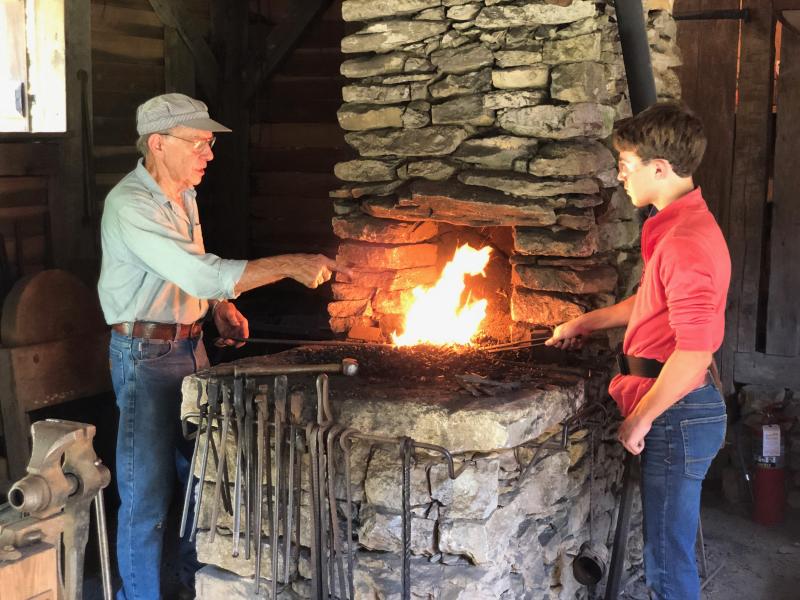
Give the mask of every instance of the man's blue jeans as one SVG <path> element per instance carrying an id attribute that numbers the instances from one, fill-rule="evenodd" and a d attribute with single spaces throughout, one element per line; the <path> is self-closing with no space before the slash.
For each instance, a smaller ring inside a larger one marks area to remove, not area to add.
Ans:
<path id="1" fill-rule="evenodd" d="M 123 584 L 117 595 L 117 600 L 157 600 L 161 598 L 160 577 L 163 540 L 168 511 L 177 479 L 184 485 L 188 476 L 191 445 L 185 442 L 180 433 L 181 381 L 186 376 L 209 365 L 201 339 L 155 340 L 127 337 L 112 331 L 109 352 L 112 380 L 120 413 L 116 457 L 116 477 L 121 503 L 118 518 L 117 541 L 117 560 Z M 182 540 L 180 550 L 182 567 L 181 578 L 185 584 L 191 585 L 195 563 L 194 550 L 188 542 Z"/>
<path id="2" fill-rule="evenodd" d="M 702 482 L 713 459 L 724 443 L 726 424 L 725 400 L 713 385 L 707 385 L 692 391 L 657 418 L 645 439 L 645 448 L 642 455 L 642 477 L 641 488 L 643 509 L 644 549 L 645 572 L 647 584 L 658 600 L 698 600 L 700 596 L 699 583 L 695 554 L 695 544 L 698 526 Z"/>

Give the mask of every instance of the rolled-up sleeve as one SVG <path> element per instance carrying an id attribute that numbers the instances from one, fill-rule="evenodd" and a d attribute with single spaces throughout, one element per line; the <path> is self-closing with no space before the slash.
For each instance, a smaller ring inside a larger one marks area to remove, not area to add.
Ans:
<path id="1" fill-rule="evenodd" d="M 213 254 L 202 252 L 200 246 L 184 238 L 172 227 L 163 210 L 154 211 L 148 201 L 122 205 L 117 214 L 119 233 L 131 258 L 144 270 L 176 285 L 189 295 L 204 299 L 231 299 L 236 297 L 235 286 L 243 274 L 247 261 L 223 259 Z"/>
<path id="2" fill-rule="evenodd" d="M 679 238 L 669 241 L 662 254 L 664 258 L 659 270 L 659 274 L 664 287 L 669 318 L 669 323 L 675 335 L 676 349 L 691 351 L 715 351 L 722 332 L 718 330 L 725 325 L 719 316 L 719 292 L 714 280 L 711 258 L 701 245 L 689 239 Z"/>

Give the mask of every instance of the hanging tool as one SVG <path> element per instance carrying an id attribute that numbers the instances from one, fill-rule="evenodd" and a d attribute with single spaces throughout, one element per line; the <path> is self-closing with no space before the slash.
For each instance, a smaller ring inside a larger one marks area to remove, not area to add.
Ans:
<path id="1" fill-rule="evenodd" d="M 252 519 L 253 535 L 255 542 L 255 554 L 254 595 L 259 596 L 260 584 L 261 562 L 263 544 L 262 515 L 262 500 L 264 469 L 265 439 L 267 432 L 266 422 L 268 417 L 268 386 L 263 384 L 258 387 L 258 392 L 255 398 L 256 412 L 256 466 L 255 481 L 254 518 Z M 271 479 L 271 474 L 268 474 L 268 479 Z"/>
<path id="2" fill-rule="evenodd" d="M 241 525 L 242 483 L 242 472 L 244 463 L 243 450 L 243 440 L 245 433 L 244 381 L 242 377 L 235 377 L 233 384 L 233 412 L 235 420 L 235 452 L 236 462 L 235 466 L 233 507 L 234 511 L 233 518 L 233 534 L 232 557 L 239 557 L 239 552 Z"/>
<path id="3" fill-rule="evenodd" d="M 202 383 L 198 380 L 196 404 L 198 411 L 194 413 L 185 414 L 181 421 L 182 432 L 184 439 L 189 440 L 194 439 L 194 446 L 187 479 L 179 531 L 179 537 L 184 537 L 188 518 L 189 506 L 191 501 L 194 484 L 194 475 L 200 439 L 203 431 L 203 422 L 207 417 L 208 404 L 201 404 L 203 388 Z M 198 418 L 197 430 L 192 434 L 188 431 L 188 424 L 190 418 Z M 203 462 L 207 461 L 208 451 L 207 437 L 204 446 L 203 455 L 201 459 Z M 195 507 L 195 514 L 199 513 L 198 509 L 201 496 L 199 494 L 197 504 Z"/>
<path id="4" fill-rule="evenodd" d="M 341 543 L 339 538 L 340 534 L 336 503 L 335 485 L 336 475 L 334 449 L 340 435 L 346 429 L 340 425 L 333 425 L 328 432 L 326 444 L 327 467 L 328 471 L 327 478 L 328 485 L 327 491 L 330 514 L 330 539 L 331 573 L 334 565 L 338 574 L 340 595 L 336 595 L 335 578 L 331 575 L 330 589 L 332 597 L 346 598 L 345 574 L 344 570 Z"/>
<path id="5" fill-rule="evenodd" d="M 217 462 L 217 471 L 215 480 L 216 484 L 211 517 L 209 542 L 213 542 L 215 538 L 218 518 L 220 501 L 223 489 L 228 488 L 227 475 L 227 453 L 226 449 L 228 436 L 231 408 L 229 395 L 230 391 L 227 385 L 223 384 L 221 388 L 222 396 L 222 409 L 221 416 L 222 422 L 219 441 L 219 456 Z"/>
<path id="6" fill-rule="evenodd" d="M 297 437 L 297 425 L 301 420 L 304 397 L 302 392 L 293 392 L 290 397 L 289 424 L 289 451 L 287 480 L 288 484 L 286 525 L 285 529 L 286 535 L 284 542 L 284 581 L 289 582 L 289 563 L 291 555 L 291 536 L 293 532 L 294 516 L 293 512 L 295 488 L 299 490 L 297 496 L 299 503 L 300 493 L 299 470 L 295 469 Z M 298 529 L 295 546 L 299 549 L 300 542 Z M 295 471 L 298 471 L 298 481 L 295 481 Z"/>
<path id="7" fill-rule="evenodd" d="M 213 421 L 216 414 L 216 407 L 218 407 L 217 396 L 219 388 L 216 379 L 210 379 L 207 383 L 206 390 L 207 398 L 206 411 L 207 415 L 199 477 L 197 500 L 194 512 L 189 538 L 189 540 L 193 542 L 195 538 L 199 520 L 201 503 L 202 503 L 206 471 L 208 463 L 209 449 L 212 441 Z M 192 479 L 190 475 L 187 482 L 187 497 L 191 492 Z M 199 389 L 198 395 L 202 394 L 202 388 Z M 198 396 L 198 403 L 201 401 Z M 199 435 L 201 430 L 197 430 Z"/>
<path id="8" fill-rule="evenodd" d="M 277 587 L 279 576 L 278 564 L 280 543 L 279 536 L 281 519 L 285 522 L 285 515 L 281 514 L 283 478 L 282 457 L 283 433 L 283 427 L 286 417 L 286 409 L 288 381 L 286 375 L 280 375 L 275 378 L 274 385 L 274 428 L 275 434 L 274 445 L 275 467 L 275 479 L 273 509 L 270 538 L 271 554 L 271 586 L 272 598 L 277 598 Z"/>
<path id="9" fill-rule="evenodd" d="M 255 477 L 254 472 L 255 467 L 252 460 L 253 448 L 254 406 L 256 395 L 256 384 L 254 379 L 246 377 L 245 382 L 245 451 L 245 536 L 245 559 L 249 561 L 253 540 L 252 534 L 254 518 L 253 512 L 254 508 L 254 497 L 255 493 L 254 486 Z"/>
<path id="10" fill-rule="evenodd" d="M 31 428 L 33 443 L 32 453 L 27 469 L 28 474 L 13 485 L 8 494 L 9 505 L 21 513 L 28 513 L 22 519 L 0 525 L 0 548 L 23 548 L 42 541 L 58 548 L 63 544 L 63 589 L 58 595 L 68 600 L 82 599 L 85 549 L 89 534 L 91 505 L 94 501 L 97 520 L 104 597 L 108 600 L 112 597 L 105 516 L 101 491 L 110 483 L 110 473 L 97 456 L 92 446 L 95 430 L 94 425 L 51 419 L 34 423 Z"/>
<path id="11" fill-rule="evenodd" d="M 617 600 L 621 590 L 620 585 L 627 548 L 633 497 L 634 485 L 637 478 L 635 472 L 637 457 L 627 452 L 625 454 L 621 497 L 617 517 L 617 525 L 613 544 L 607 584 L 606 583 L 605 600 Z"/>

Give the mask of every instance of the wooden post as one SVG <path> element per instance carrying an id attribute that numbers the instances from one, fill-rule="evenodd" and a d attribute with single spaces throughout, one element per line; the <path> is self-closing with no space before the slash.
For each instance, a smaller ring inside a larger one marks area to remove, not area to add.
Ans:
<path id="1" fill-rule="evenodd" d="M 800 34 L 789 27 L 783 27 L 781 38 L 781 58 L 777 97 L 777 110 L 773 180 L 771 253 L 766 343 L 766 354 L 794 357 L 798 355 L 798 334 L 800 330 L 800 307 L 797 296 L 800 286 L 800 242 L 797 235 L 797 229 L 800 224 L 800 203 L 796 200 L 800 186 L 800 171 L 797 167 L 797 156 L 800 151 Z"/>
<path id="2" fill-rule="evenodd" d="M 88 75 L 88 114 L 92 115 L 91 100 L 92 63 L 91 58 L 91 0 L 74 0 L 64 4 L 65 15 L 67 126 L 68 134 L 61 145 L 60 172 L 58 192 L 52 196 L 51 217 L 55 265 L 80 273 L 87 279 L 93 279 L 99 261 L 94 244 L 95 224 L 84 220 L 84 207 L 85 193 L 83 181 L 84 166 L 82 158 L 84 154 L 82 134 L 81 87 L 77 72 L 84 70 Z"/>
<path id="3" fill-rule="evenodd" d="M 244 102 L 243 85 L 244 50 L 246 46 L 248 21 L 248 8 L 246 3 L 230 3 L 218 1 L 213 4 L 212 21 L 212 45 L 216 48 L 224 48 L 225 59 L 221 74 L 219 106 L 212 108 L 211 117 L 232 129 L 232 133 L 221 134 L 215 147 L 215 159 L 209 170 L 210 203 L 203 202 L 200 213 L 207 233 L 206 240 L 210 250 L 226 258 L 243 258 L 247 257 L 249 223 L 249 114 Z"/>
<path id="4" fill-rule="evenodd" d="M 739 101 L 736 119 L 736 133 L 730 209 L 721 225 L 727 234 L 732 260 L 732 277 L 726 319 L 725 341 L 720 356 L 720 367 L 725 394 L 733 393 L 735 352 L 754 352 L 756 340 L 756 327 L 760 273 L 762 265 L 761 240 L 767 189 L 767 165 L 771 111 L 771 91 L 773 71 L 773 17 L 771 0 L 744 0 L 742 8 L 749 9 L 751 20 L 743 24 L 740 50 Z"/>
<path id="5" fill-rule="evenodd" d="M 195 69 L 194 60 L 190 50 L 176 29 L 165 24 L 164 31 L 165 92 L 179 92 L 194 97 L 196 92 L 195 87 Z"/>

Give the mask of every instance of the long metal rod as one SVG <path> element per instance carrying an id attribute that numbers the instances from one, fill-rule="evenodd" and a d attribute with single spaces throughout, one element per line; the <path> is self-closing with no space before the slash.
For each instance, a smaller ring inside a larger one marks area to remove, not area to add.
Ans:
<path id="1" fill-rule="evenodd" d="M 109 550 L 103 489 L 99 488 L 94 499 L 98 536 L 102 583 L 104 600 L 113 600 L 113 592 L 111 580 L 111 567 Z M 190 473 L 190 480 L 192 476 Z"/>
<path id="2" fill-rule="evenodd" d="M 257 428 L 256 439 L 257 456 L 256 462 L 254 510 L 255 514 L 252 522 L 255 545 L 254 595 L 258 596 L 260 588 L 261 560 L 263 547 L 261 522 L 262 518 L 262 493 L 264 462 L 264 437 L 266 432 L 265 421 L 267 417 L 265 413 L 267 409 L 266 387 L 262 387 L 256 399 L 256 424 Z"/>
<path id="3" fill-rule="evenodd" d="M 605 595 L 605 600 L 617 600 L 621 591 L 620 586 L 627 547 L 634 487 L 634 476 L 633 472 L 635 456 L 626 452 L 623 475 L 623 487 L 617 517 L 617 525 L 613 545 L 609 575 Z"/>
<path id="4" fill-rule="evenodd" d="M 200 411 L 197 429 L 195 436 L 195 440 L 187 479 L 181 518 L 180 524 L 179 537 L 184 537 L 188 518 L 188 514 L 191 497 L 194 486 L 194 474 L 202 429 L 206 411 L 205 405 Z"/>
<path id="5" fill-rule="evenodd" d="M 225 476 L 227 464 L 227 450 L 226 450 L 228 435 L 230 416 L 230 403 L 228 397 L 227 387 L 222 385 L 222 425 L 220 433 L 219 446 L 219 454 L 217 457 L 217 471 L 215 480 L 216 484 L 212 509 L 209 538 L 210 543 L 214 541 L 216 533 L 216 528 L 219 512 L 219 507 L 222 495 L 222 490 L 227 487 L 227 479 Z"/>
<path id="6" fill-rule="evenodd" d="M 250 337 L 248 338 L 224 338 L 237 342 L 254 344 L 273 345 L 317 346 L 325 346 L 348 347 L 358 346 L 381 347 L 397 347 L 393 344 L 373 342 L 346 341 L 342 340 L 313 340 L 291 339 L 269 338 L 258 338 Z"/>
<path id="7" fill-rule="evenodd" d="M 414 447 L 412 438 L 404 437 L 400 444 L 402 463 L 402 577 L 402 600 L 411 600 L 411 578 L 410 574 L 411 564 L 411 505 L 410 501 L 411 487 L 411 463 Z"/>
<path id="8" fill-rule="evenodd" d="M 279 575 L 279 551 L 280 545 L 279 538 L 281 517 L 283 516 L 285 523 L 285 515 L 281 514 L 282 497 L 282 476 L 283 472 L 282 463 L 283 427 L 286 409 L 288 381 L 284 374 L 275 378 L 274 389 L 274 420 L 275 436 L 274 440 L 275 472 L 275 480 L 273 510 L 273 519 L 270 542 L 271 550 L 271 586 L 272 598 L 277 598 L 277 587 Z"/>

